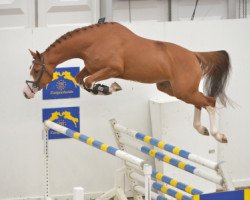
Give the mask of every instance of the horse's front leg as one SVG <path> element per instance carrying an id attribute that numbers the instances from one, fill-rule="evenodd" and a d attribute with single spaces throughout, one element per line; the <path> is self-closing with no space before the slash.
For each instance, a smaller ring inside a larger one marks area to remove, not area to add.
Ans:
<path id="1" fill-rule="evenodd" d="M 201 108 L 193 107 L 195 108 L 194 111 L 194 116 L 193 125 L 194 127 L 200 134 L 208 136 L 209 134 L 209 132 L 207 128 L 203 126 L 202 127 L 201 120 Z"/>
<path id="2" fill-rule="evenodd" d="M 96 83 L 96 82 L 108 79 L 114 77 L 118 76 L 120 74 L 119 71 L 116 70 L 111 68 L 104 68 L 91 75 L 86 77 L 83 81 L 84 83 L 85 89 L 93 94 L 97 95 L 109 95 L 113 93 L 114 92 L 119 91 L 122 89 L 119 84 L 118 84 L 115 82 L 110 85 L 112 86 L 108 86 L 101 84 Z"/>
<path id="3" fill-rule="evenodd" d="M 85 66 L 75 77 L 75 79 L 79 86 L 84 88 L 84 80 L 83 82 L 84 78 L 85 78 L 90 75 L 90 74 L 86 68 Z"/>

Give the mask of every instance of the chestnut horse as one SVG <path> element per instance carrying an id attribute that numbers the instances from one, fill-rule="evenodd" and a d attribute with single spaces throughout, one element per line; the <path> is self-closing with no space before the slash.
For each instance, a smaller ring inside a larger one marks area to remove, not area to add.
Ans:
<path id="1" fill-rule="evenodd" d="M 35 93 L 44 87 L 51 81 L 54 68 L 59 64 L 67 60 L 74 58 L 81 58 L 84 62 L 85 66 L 75 78 L 77 83 L 90 92 L 97 94 L 109 94 L 120 89 L 118 83 L 109 87 L 104 85 L 96 84 L 97 82 L 111 78 L 118 78 L 152 84 L 155 83 L 158 90 L 195 106 L 194 119 L 194 127 L 200 134 L 209 135 L 208 129 L 201 125 L 201 109 L 204 108 L 208 111 L 210 122 L 210 133 L 217 141 L 225 143 L 227 139 L 225 135 L 218 132 L 215 122 L 216 108 L 215 110 L 216 98 L 219 98 L 221 103 L 225 106 L 228 99 L 225 93 L 225 88 L 230 70 L 230 66 L 229 57 L 226 51 L 200 52 L 194 52 L 172 43 L 152 40 L 143 38 L 135 34 L 119 23 L 112 22 L 108 23 L 98 24 L 76 29 L 63 35 L 47 48 L 42 54 L 30 51 L 33 57 L 33 62 L 30 73 L 33 79 L 32 81 L 26 81 L 26 86 L 24 90 L 24 94 L 26 98 L 30 98 L 34 97 Z M 206 96 L 198 90 L 199 84 L 203 76 L 205 80 L 204 86 Z"/>

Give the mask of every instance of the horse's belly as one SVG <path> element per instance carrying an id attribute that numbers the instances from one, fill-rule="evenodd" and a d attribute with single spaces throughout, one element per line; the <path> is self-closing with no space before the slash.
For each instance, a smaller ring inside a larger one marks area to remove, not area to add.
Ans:
<path id="1" fill-rule="evenodd" d="M 144 83 L 155 83 L 165 81 L 170 79 L 169 74 L 167 68 L 161 67 L 134 67 L 131 69 L 126 69 L 126 66 L 123 74 L 119 77 L 127 80 L 131 80 Z"/>

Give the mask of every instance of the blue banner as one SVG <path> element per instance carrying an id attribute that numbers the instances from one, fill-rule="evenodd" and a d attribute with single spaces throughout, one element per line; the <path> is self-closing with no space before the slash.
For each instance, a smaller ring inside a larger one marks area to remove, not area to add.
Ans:
<path id="1" fill-rule="evenodd" d="M 74 78 L 79 72 L 80 68 L 78 67 L 67 67 L 65 68 L 56 68 L 53 73 L 53 77 L 51 82 L 46 86 L 43 89 L 43 98 L 44 100 L 51 99 L 57 99 L 74 98 L 78 98 L 80 95 L 80 90 Z"/>
<path id="2" fill-rule="evenodd" d="M 43 109 L 43 123 L 45 120 L 49 120 L 54 122 L 78 132 L 80 132 L 80 120 L 79 107 L 65 107 L 63 108 L 47 108 Z M 61 134 L 53 130 L 49 129 L 48 135 L 49 133 L 49 139 L 54 139 L 69 138 L 68 136 Z"/>

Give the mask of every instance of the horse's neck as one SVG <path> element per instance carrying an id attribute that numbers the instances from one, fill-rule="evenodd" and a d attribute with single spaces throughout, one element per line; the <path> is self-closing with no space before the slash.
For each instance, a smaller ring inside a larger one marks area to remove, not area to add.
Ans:
<path id="1" fill-rule="evenodd" d="M 56 44 L 55 46 L 48 50 L 44 52 L 45 62 L 47 64 L 54 67 L 54 68 L 58 65 L 70 59 L 77 58 L 82 58 L 82 57 L 81 53 L 84 52 L 84 48 L 88 45 L 83 44 L 86 42 L 83 40 L 78 41 L 75 39 L 71 39 L 71 38 L 63 41 L 59 44 Z"/>
<path id="2" fill-rule="evenodd" d="M 70 48 L 59 48 L 51 50 L 49 52 L 45 52 L 45 60 L 46 64 L 51 65 L 53 65 L 55 67 L 60 64 L 70 59 L 76 58 L 80 58 L 77 52 L 74 51 Z"/>

